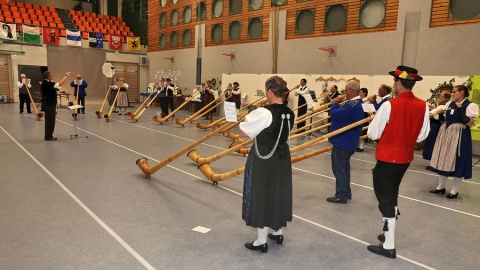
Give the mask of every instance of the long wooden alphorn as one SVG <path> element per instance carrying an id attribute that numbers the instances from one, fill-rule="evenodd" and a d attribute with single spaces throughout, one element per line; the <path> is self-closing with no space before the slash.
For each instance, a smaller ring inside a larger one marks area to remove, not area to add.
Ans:
<path id="1" fill-rule="evenodd" d="M 208 113 L 213 110 L 217 107 L 219 106 L 227 100 L 225 99 L 224 99 L 220 101 L 211 106 L 207 105 L 207 110 L 196 116 L 190 119 L 189 121 L 192 123 L 196 121 Z"/>
<path id="2" fill-rule="evenodd" d="M 150 179 L 151 175 L 169 163 L 198 145 L 199 145 L 213 136 L 223 131 L 224 129 L 231 128 L 240 124 L 244 117 L 245 117 L 246 113 L 244 113 L 239 121 L 235 123 L 230 123 L 230 124 L 209 133 L 200 139 L 194 142 L 175 153 L 156 164 L 150 167 L 147 162 L 147 158 L 144 157 L 137 160 L 136 163 L 137 165 L 144 174 L 146 179 Z"/>
<path id="3" fill-rule="evenodd" d="M 36 117 L 37 115 L 37 120 L 40 121 L 40 120 L 43 116 L 43 113 L 39 112 L 37 108 L 33 98 L 28 87 L 28 86 L 25 85 L 26 89 L 28 94 L 34 110 L 35 112 Z"/>
<path id="4" fill-rule="evenodd" d="M 196 91 L 180 105 L 173 111 L 169 114 L 164 117 L 153 116 L 153 120 L 156 122 L 163 124 L 163 122 L 167 121 L 172 117 L 176 114 L 175 113 L 185 106 L 191 100 L 197 95 L 201 92 L 197 91 Z"/>
<path id="5" fill-rule="evenodd" d="M 73 119 L 76 120 L 77 120 L 78 113 L 80 109 L 75 109 L 73 113 L 72 114 Z M 77 95 L 75 97 L 75 104 L 73 105 L 78 105 L 79 89 L 80 91 L 79 86 L 77 86 Z"/>
<path id="6" fill-rule="evenodd" d="M 175 124 L 183 126 L 192 119 L 198 116 L 198 115 L 202 113 L 209 108 L 211 104 L 213 104 L 222 98 L 226 93 L 224 93 L 216 99 L 206 105 L 198 111 L 185 119 L 182 121 L 180 121 L 177 117 L 174 121 Z"/>
<path id="7" fill-rule="evenodd" d="M 103 112 L 104 106 L 108 98 L 108 96 L 110 92 L 110 86 L 108 89 L 105 97 L 101 107 L 100 110 L 95 112 L 95 113 L 99 119 L 100 117 L 101 119 L 101 113 Z"/>
<path id="8" fill-rule="evenodd" d="M 137 114 L 135 116 L 129 117 L 130 119 L 136 121 L 134 122 L 138 121 L 138 120 L 143 114 L 146 110 L 147 109 L 151 106 L 152 103 L 156 98 L 160 92 L 158 91 L 156 91 L 155 95 L 153 97 L 147 105 Z"/>
<path id="9" fill-rule="evenodd" d="M 117 101 L 118 95 L 119 94 L 117 91 L 117 93 L 114 99 L 111 107 L 108 113 L 109 114 L 104 114 L 104 116 L 103 116 L 106 121 L 109 122 L 109 120 L 114 108 L 115 108 L 116 104 L 116 99 Z M 120 90 L 116 90 L 118 91 Z"/>
<path id="10" fill-rule="evenodd" d="M 366 118 L 346 126 L 342 128 L 329 133 L 303 144 L 289 149 L 291 153 L 297 151 L 307 148 L 311 145 L 319 143 L 325 141 L 329 138 L 356 127 L 365 123 L 372 120 L 374 117 L 373 115 Z M 215 184 L 219 181 L 226 180 L 232 177 L 240 174 L 244 172 L 245 167 L 240 168 L 226 173 L 220 174 L 215 173 L 211 167 L 209 163 L 205 163 L 198 166 L 198 168 L 202 173 L 205 176 L 209 179 Z M 322 149 L 316 151 L 328 151 L 332 148 L 325 150 L 326 149 L 333 146 L 329 146 L 329 147 Z"/>
<path id="11" fill-rule="evenodd" d="M 126 115 L 131 119 L 133 119 L 141 110 L 146 104 L 150 104 L 150 102 L 154 99 L 151 99 L 152 95 L 153 95 L 157 92 L 156 89 L 158 88 L 154 87 L 154 89 L 152 91 L 137 109 L 134 113 L 130 112 L 127 112 Z"/>

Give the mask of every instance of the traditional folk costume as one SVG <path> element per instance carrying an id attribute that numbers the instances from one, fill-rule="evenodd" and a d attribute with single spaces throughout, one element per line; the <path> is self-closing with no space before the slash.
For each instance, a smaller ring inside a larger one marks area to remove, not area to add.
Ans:
<path id="1" fill-rule="evenodd" d="M 31 110 L 30 103 L 30 99 L 27 90 L 27 86 L 29 89 L 31 88 L 31 84 L 29 82 L 28 85 L 25 84 L 25 79 L 22 79 L 22 81 L 17 81 L 17 86 L 19 89 L 20 109 L 20 113 L 23 113 L 24 111 L 24 105 L 26 102 L 27 112 L 28 113 L 32 113 Z"/>
<path id="2" fill-rule="evenodd" d="M 80 79 L 80 85 L 77 85 L 77 80 L 72 81 L 70 85 L 74 88 L 74 97 L 76 98 L 78 93 L 78 104 L 78 105 L 82 105 L 84 107 L 80 109 L 83 115 L 85 112 L 85 98 L 87 94 L 86 91 L 86 87 L 87 89 L 88 85 L 86 81 L 82 79 L 81 81 Z"/>
<path id="3" fill-rule="evenodd" d="M 212 93 L 210 93 L 209 89 L 213 91 L 213 87 L 209 87 L 208 85 L 203 89 L 204 91 L 205 96 L 204 99 L 204 106 L 206 106 L 210 103 L 215 100 L 214 94 Z M 206 113 L 206 117 L 205 120 L 211 120 L 213 115 L 214 110 L 209 111 L 211 112 Z M 214 106 L 214 104 L 210 104 L 209 108 L 213 106 Z M 208 110 L 207 108 L 206 110 Z"/>
<path id="4" fill-rule="evenodd" d="M 57 92 L 60 88 L 59 84 L 49 80 L 44 79 L 41 85 L 42 102 L 45 114 L 45 131 L 44 140 L 57 140 L 53 136 L 54 131 L 55 127 L 55 117 L 57 101 Z"/>
<path id="5" fill-rule="evenodd" d="M 383 217 L 384 226 L 383 228 L 384 234 L 378 237 L 380 241 L 385 241 L 379 246 L 371 245 L 367 247 L 371 252 L 391 258 L 396 258 L 396 252 L 394 242 L 394 235 L 397 218 L 399 214 L 398 207 L 398 199 L 399 187 L 403 177 L 414 157 L 414 146 L 416 142 L 422 141 L 427 137 L 429 130 L 429 109 L 426 102 L 415 97 L 412 92 L 408 91 L 399 94 L 396 98 L 384 103 L 377 112 L 375 117 L 370 124 L 367 134 L 370 139 L 375 140 L 379 140 L 376 149 L 376 156 L 377 162 L 373 172 L 373 181 L 374 191 L 379 204 L 378 207 Z M 418 81 L 424 79 L 417 74 L 417 70 L 409 67 L 400 66 L 394 71 L 390 72 L 391 75 L 401 79 Z"/>
<path id="6" fill-rule="evenodd" d="M 269 227 L 276 231 L 275 235 L 283 238 L 281 229 L 287 226 L 287 221 L 292 221 L 292 172 L 291 159 L 288 141 L 290 132 L 294 122 L 294 112 L 283 104 L 273 104 L 268 106 L 256 109 L 246 116 L 247 121 L 240 123 L 240 128 L 248 136 L 255 139 L 247 159 L 244 177 L 242 216 L 248 226 L 255 227 L 264 232 L 265 240 Z"/>
<path id="7" fill-rule="evenodd" d="M 448 109 L 444 112 L 445 118 L 445 122 L 441 125 L 437 139 L 433 150 L 432 159 L 430 165 L 435 173 L 439 173 L 439 185 L 435 190 L 445 193 L 445 186 L 448 177 L 453 177 L 454 184 L 451 192 L 447 196 L 447 198 L 456 198 L 458 195 L 458 188 L 463 178 L 468 179 L 472 178 L 472 141 L 470 127 L 466 125 L 471 119 L 475 120 L 479 115 L 479 106 L 471 102 L 467 99 L 463 99 L 461 108 L 458 108 L 453 101 L 448 102 L 444 107 Z"/>
<path id="8" fill-rule="evenodd" d="M 123 83 L 123 85 L 119 88 L 118 93 L 117 102 L 116 106 L 120 108 L 120 115 L 125 114 L 125 111 L 126 109 L 129 105 L 129 103 L 127 91 L 129 86 L 127 83 Z"/>
<path id="9" fill-rule="evenodd" d="M 380 102 L 377 103 L 377 101 L 375 98 L 371 103 L 375 108 L 375 110 L 378 110 L 381 106 L 383 104 L 387 101 L 393 98 L 391 96 L 390 94 L 387 95 L 383 96 Z"/>
<path id="10" fill-rule="evenodd" d="M 304 97 L 302 96 L 309 93 L 309 90 L 307 86 L 306 85 L 301 87 L 300 88 L 295 90 L 295 95 L 298 95 L 298 107 L 302 106 L 302 105 L 306 104 L 306 101 Z M 307 113 L 308 107 L 309 106 L 303 106 L 303 107 L 298 109 L 297 116 L 298 117 L 299 117 Z M 306 122 L 304 121 L 297 123 L 297 129 L 299 129 L 305 126 Z"/>
<path id="11" fill-rule="evenodd" d="M 331 93 L 333 92 L 330 92 L 329 96 L 331 100 L 335 99 L 336 98 L 340 95 L 338 91 L 334 91 L 336 92 Z M 330 123 L 332 122 L 331 118 L 328 118 L 327 122 Z M 328 132 L 330 132 L 330 126 L 327 127 Z M 330 110 L 328 111 L 328 115 L 330 115 Z M 328 107 L 330 108 L 330 106 Z"/>
<path id="12" fill-rule="evenodd" d="M 440 128 L 445 119 L 444 114 L 439 114 L 435 112 L 442 107 L 442 109 L 446 106 L 442 105 L 439 105 L 438 107 L 430 111 L 432 118 L 430 118 L 430 131 L 428 136 L 424 142 L 424 144 L 422 154 L 423 159 L 427 160 L 431 160 L 434 147 Z"/>
<path id="13" fill-rule="evenodd" d="M 240 109 L 241 105 L 241 91 L 239 87 L 238 88 L 239 84 L 236 82 L 233 84 L 238 86 L 235 87 L 235 85 L 232 89 L 232 95 L 230 99 L 233 102 L 235 102 L 235 105 L 237 109 Z"/>
<path id="14" fill-rule="evenodd" d="M 116 106 L 116 103 L 114 104 L 115 99 L 118 93 L 119 88 L 114 84 L 113 83 L 110 87 L 110 93 L 108 102 L 110 107 L 113 106 L 117 107 Z M 115 110 L 112 112 L 117 112 L 115 107 Z"/>

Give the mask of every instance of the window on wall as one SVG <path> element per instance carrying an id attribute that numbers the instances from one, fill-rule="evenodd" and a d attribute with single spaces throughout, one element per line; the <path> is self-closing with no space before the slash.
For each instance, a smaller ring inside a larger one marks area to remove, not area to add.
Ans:
<path id="1" fill-rule="evenodd" d="M 287 4 L 287 0 L 271 0 L 272 5 L 275 6 L 279 6 Z"/>
<path id="2" fill-rule="evenodd" d="M 176 26 L 178 24 L 178 20 L 179 16 L 178 11 L 179 10 L 175 9 L 174 10 L 173 9 L 171 13 L 170 22 L 171 26 Z"/>
<path id="3" fill-rule="evenodd" d="M 263 25 L 262 20 L 260 17 L 257 17 L 249 19 L 248 28 L 248 35 L 250 39 L 257 39 L 261 38 L 263 29 Z"/>
<path id="4" fill-rule="evenodd" d="M 297 13 L 295 25 L 296 29 L 296 33 L 300 35 L 312 34 L 313 33 L 315 18 L 314 11 L 311 9 L 304 9 L 306 10 L 297 11 Z"/>
<path id="5" fill-rule="evenodd" d="M 241 12 L 242 4 L 242 0 L 230 0 L 230 7 L 229 5 L 230 14 L 239 14 Z"/>
<path id="6" fill-rule="evenodd" d="M 159 19 L 159 27 L 161 28 L 165 28 L 167 25 L 167 16 L 165 12 L 164 12 L 160 14 Z"/>
<path id="7" fill-rule="evenodd" d="M 197 21 L 202 21 L 206 19 L 206 6 L 205 2 L 201 2 L 197 4 L 197 10 L 196 14 L 197 18 Z"/>
<path id="8" fill-rule="evenodd" d="M 190 29 L 187 29 L 183 31 L 182 40 L 182 45 L 185 46 L 189 46 L 191 45 L 192 37 L 192 33 Z"/>
<path id="9" fill-rule="evenodd" d="M 223 9 L 224 5 L 223 4 L 223 0 L 214 0 L 212 6 L 212 17 L 216 18 L 221 17 L 223 13 Z"/>
<path id="10" fill-rule="evenodd" d="M 258 10 L 262 8 L 263 6 L 263 0 L 249 0 L 249 9 L 252 10 Z"/>
<path id="11" fill-rule="evenodd" d="M 344 31 L 346 30 L 347 10 L 346 4 L 334 4 L 336 5 L 326 6 L 325 23 L 325 28 L 326 32 L 339 32 Z"/>
<path id="12" fill-rule="evenodd" d="M 148 1 L 146 0 L 142 0 L 138 1 L 140 13 L 140 21 L 147 21 L 148 19 Z"/>
<path id="13" fill-rule="evenodd" d="M 161 34 L 159 38 L 159 47 L 163 49 L 164 48 L 166 48 L 166 43 L 167 43 L 166 39 L 166 35 L 165 34 Z"/>
<path id="14" fill-rule="evenodd" d="M 477 17 L 480 13 L 480 1 L 476 0 L 450 0 L 449 7 L 449 19 L 465 20 L 469 19 L 473 19 Z"/>
<path id="15" fill-rule="evenodd" d="M 170 47 L 172 48 L 176 48 L 178 45 L 178 35 L 177 31 L 173 31 L 170 36 Z"/>
<path id="16" fill-rule="evenodd" d="M 229 40 L 232 41 L 238 41 L 240 40 L 241 32 L 241 25 L 239 21 L 234 21 L 230 23 L 229 28 Z"/>
<path id="17" fill-rule="evenodd" d="M 161 7 L 165 7 L 165 6 L 167 2 L 167 0 L 159 0 L 159 3 Z"/>
<path id="18" fill-rule="evenodd" d="M 192 18 L 192 13 L 191 6 L 186 6 L 183 11 L 183 23 L 190 23 Z"/>
<path id="19" fill-rule="evenodd" d="M 212 43 L 218 43 L 222 41 L 223 32 L 222 28 L 222 24 L 216 24 L 212 26 L 212 27 L 211 33 Z"/>
<path id="20" fill-rule="evenodd" d="M 171 0 L 172 4 L 176 4 L 178 1 L 179 0 Z"/>
<path id="21" fill-rule="evenodd" d="M 363 2 L 360 11 L 360 17 L 359 21 L 360 25 L 360 28 L 369 28 L 384 27 L 385 23 L 386 5 L 384 0 L 367 0 Z"/>

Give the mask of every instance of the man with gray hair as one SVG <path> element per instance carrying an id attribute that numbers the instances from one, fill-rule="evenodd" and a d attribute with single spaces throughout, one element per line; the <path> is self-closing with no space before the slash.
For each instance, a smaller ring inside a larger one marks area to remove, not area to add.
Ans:
<path id="1" fill-rule="evenodd" d="M 356 151 L 362 130 L 362 125 L 361 125 L 329 138 L 329 141 L 333 146 L 331 157 L 332 170 L 336 179 L 336 192 L 334 197 L 327 198 L 327 202 L 346 204 L 347 200 L 351 199 L 352 195 L 350 187 L 350 158 Z M 331 100 L 333 103 L 330 110 L 330 116 L 332 120 L 330 128 L 330 132 L 334 131 L 361 120 L 364 119 L 364 113 L 362 105 L 363 101 L 359 96 L 360 83 L 355 80 L 349 80 L 346 85 L 344 92 L 347 102 L 343 105 L 338 104 L 343 100 L 343 96 L 339 96 Z"/>
<path id="2" fill-rule="evenodd" d="M 20 113 L 24 113 L 24 105 L 26 102 L 27 113 L 31 114 L 30 101 L 30 99 L 27 92 L 27 86 L 30 90 L 31 86 L 31 85 L 29 81 L 27 83 L 26 75 L 21 73 L 20 77 L 21 77 L 20 81 L 17 81 L 17 86 L 19 89 L 20 109 Z"/>

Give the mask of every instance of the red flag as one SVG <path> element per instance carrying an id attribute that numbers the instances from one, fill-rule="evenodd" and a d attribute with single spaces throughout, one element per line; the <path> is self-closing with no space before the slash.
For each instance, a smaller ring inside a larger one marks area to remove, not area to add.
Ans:
<path id="1" fill-rule="evenodd" d="M 123 50 L 123 38 L 122 36 L 114 35 L 109 35 L 109 48 L 113 50 Z"/>
<path id="2" fill-rule="evenodd" d="M 48 44 L 52 44 L 59 45 L 60 36 L 59 35 L 59 29 L 55 28 L 45 28 L 44 26 L 43 31 L 43 43 Z"/>

